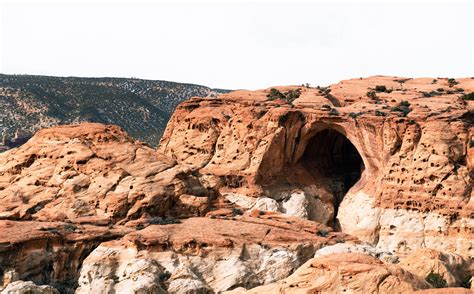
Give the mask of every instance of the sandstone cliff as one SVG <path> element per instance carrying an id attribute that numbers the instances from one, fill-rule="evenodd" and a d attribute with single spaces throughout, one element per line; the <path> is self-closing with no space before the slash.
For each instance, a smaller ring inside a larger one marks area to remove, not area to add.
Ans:
<path id="1" fill-rule="evenodd" d="M 297 190 L 311 206 L 319 206 L 319 213 L 307 212 L 310 218 L 334 226 L 386 250 L 408 252 L 425 247 L 474 255 L 474 201 L 472 197 L 472 168 L 474 163 L 473 104 L 474 79 L 411 79 L 391 77 L 373 77 L 371 78 L 346 80 L 326 88 L 286 87 L 256 91 L 237 91 L 221 95 L 216 99 L 195 98 L 181 104 L 175 112 L 164 134 L 159 150 L 181 163 L 199 168 L 200 173 L 215 176 L 221 193 L 238 194 L 254 197 L 268 197 L 275 200 L 282 206 Z"/>
<path id="2" fill-rule="evenodd" d="M 193 98 L 177 107 L 157 150 L 132 139 L 119 127 L 92 123 L 41 130 L 21 147 L 0 153 L 0 292 L 73 293 L 214 293 L 226 291 L 258 293 L 319 291 L 326 293 L 354 292 L 399 293 L 432 288 L 424 279 L 432 272 L 443 286 L 467 287 L 474 270 L 474 231 L 472 189 L 474 159 L 473 128 L 473 103 L 474 79 L 408 79 L 392 77 L 373 77 L 343 81 L 328 88 L 296 86 L 271 88 L 258 91 L 236 91 L 213 98 Z"/>

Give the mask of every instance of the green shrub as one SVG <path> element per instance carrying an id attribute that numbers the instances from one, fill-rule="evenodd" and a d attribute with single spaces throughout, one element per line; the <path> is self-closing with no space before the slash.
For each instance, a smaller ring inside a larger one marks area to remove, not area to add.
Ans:
<path id="1" fill-rule="evenodd" d="M 270 91 L 270 93 L 266 96 L 270 99 L 268 100 L 284 99 L 286 98 L 284 94 L 279 91 L 279 90 L 275 88 L 271 88 Z"/>
<path id="2" fill-rule="evenodd" d="M 348 116 L 354 119 L 355 119 L 359 116 L 365 113 L 363 112 L 357 112 L 359 113 L 350 112 Z"/>
<path id="3" fill-rule="evenodd" d="M 366 94 L 366 96 L 372 99 L 377 99 L 377 96 L 375 91 L 368 91 Z"/>
<path id="4" fill-rule="evenodd" d="M 472 281 L 472 277 L 470 276 L 463 276 L 465 277 L 461 277 L 460 281 L 460 285 L 461 287 L 470 289 L 471 287 Z"/>
<path id="5" fill-rule="evenodd" d="M 375 91 L 378 92 L 386 92 L 387 90 L 386 86 L 384 85 L 379 85 L 375 86 Z"/>
<path id="6" fill-rule="evenodd" d="M 376 117 L 377 116 L 386 116 L 386 114 L 384 112 L 377 110 L 375 112 Z"/>
<path id="7" fill-rule="evenodd" d="M 452 86 L 456 85 L 460 83 L 458 82 L 453 78 L 450 78 L 449 77 L 448 82 L 449 87 L 454 87 Z"/>
<path id="8" fill-rule="evenodd" d="M 299 87 L 298 89 L 292 90 L 290 90 L 284 93 L 284 94 L 286 98 L 287 102 L 291 103 L 298 98 L 301 94 L 301 90 Z"/>
<path id="9" fill-rule="evenodd" d="M 281 100 L 285 100 L 289 103 L 290 103 L 297 99 L 301 94 L 301 89 L 299 88 L 292 90 L 290 90 L 284 93 L 280 92 L 278 89 L 272 88 L 271 87 L 270 92 L 267 96 L 269 100 L 277 100 L 277 99 Z"/>
<path id="10" fill-rule="evenodd" d="M 396 106 L 391 108 L 391 111 L 395 111 L 400 112 L 400 116 L 406 117 L 412 110 L 410 107 L 410 103 L 407 101 L 402 101 Z"/>
<path id="11" fill-rule="evenodd" d="M 426 276 L 425 280 L 435 288 L 445 288 L 447 287 L 447 283 L 445 279 L 443 279 L 441 275 L 437 273 L 431 272 Z"/>
<path id="12" fill-rule="evenodd" d="M 461 97 L 465 100 L 474 101 L 474 92 L 472 92 L 468 94 L 465 94 Z"/>
<path id="13" fill-rule="evenodd" d="M 410 103 L 407 101 L 401 101 L 399 104 L 399 106 L 408 107 L 410 106 Z"/>
<path id="14" fill-rule="evenodd" d="M 182 222 L 178 219 L 171 217 L 169 218 L 153 217 L 148 220 L 149 225 L 150 224 L 155 225 L 163 225 L 174 224 L 178 224 Z"/>
<path id="15" fill-rule="evenodd" d="M 319 229 L 316 233 L 317 236 L 324 237 L 326 237 L 330 234 L 329 233 L 327 230 L 323 229 Z"/>

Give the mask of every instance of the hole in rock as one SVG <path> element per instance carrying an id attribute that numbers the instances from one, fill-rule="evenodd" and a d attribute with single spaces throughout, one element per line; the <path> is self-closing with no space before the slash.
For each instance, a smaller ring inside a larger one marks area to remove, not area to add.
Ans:
<path id="1" fill-rule="evenodd" d="M 339 206 L 349 189 L 360 179 L 364 166 L 361 156 L 354 145 L 341 133 L 332 129 L 326 129 L 319 132 L 310 139 L 300 161 L 307 171 L 313 175 L 314 179 L 320 179 L 323 184 L 330 189 L 333 194 L 334 214 L 334 219 L 332 224 L 335 229 L 339 231 L 339 226 L 336 221 Z"/>

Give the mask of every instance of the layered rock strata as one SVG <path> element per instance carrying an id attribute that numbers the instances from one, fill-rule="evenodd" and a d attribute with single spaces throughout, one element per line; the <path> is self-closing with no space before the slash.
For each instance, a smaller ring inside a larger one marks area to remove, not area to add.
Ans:
<path id="1" fill-rule="evenodd" d="M 280 208 L 296 190 L 303 194 L 306 202 L 318 207 L 320 212 L 307 217 L 333 226 L 379 246 L 383 250 L 410 252 L 424 247 L 474 255 L 474 204 L 472 196 L 472 168 L 474 163 L 473 104 L 468 95 L 474 91 L 474 79 L 412 79 L 378 76 L 365 79 L 346 80 L 326 88 L 286 87 L 256 91 L 237 91 L 222 95 L 215 99 L 194 98 L 181 104 L 175 112 L 158 149 L 180 163 L 195 166 L 203 174 L 216 179 L 221 193 L 233 193 L 255 198 L 266 197 L 275 200 Z M 289 102 L 288 93 L 299 93 L 297 98 Z"/>

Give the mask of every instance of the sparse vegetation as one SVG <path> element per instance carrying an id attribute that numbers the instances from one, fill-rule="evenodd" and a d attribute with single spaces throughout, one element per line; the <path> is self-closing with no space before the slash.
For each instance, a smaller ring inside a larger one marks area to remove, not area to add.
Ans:
<path id="1" fill-rule="evenodd" d="M 331 115 L 339 115 L 339 112 L 336 110 L 338 109 L 332 108 L 329 113 Z"/>
<path id="2" fill-rule="evenodd" d="M 386 113 L 383 112 L 378 110 L 375 110 L 375 115 L 378 116 L 386 116 Z"/>
<path id="3" fill-rule="evenodd" d="M 317 236 L 323 237 L 327 237 L 329 234 L 329 232 L 327 230 L 323 229 L 318 229 L 318 231 L 316 233 Z"/>
<path id="4" fill-rule="evenodd" d="M 433 97 L 442 95 L 442 93 L 440 93 L 437 91 L 431 91 L 429 92 L 420 92 L 424 95 L 422 96 L 426 98 L 429 97 Z"/>
<path id="5" fill-rule="evenodd" d="M 441 275 L 437 273 L 431 272 L 426 276 L 425 280 L 435 288 L 445 288 L 447 287 L 447 283 L 445 279 L 443 279 Z"/>
<path id="6" fill-rule="evenodd" d="M 166 218 L 156 217 L 154 217 L 149 219 L 148 223 L 154 225 L 163 225 L 174 224 L 178 224 L 182 222 L 178 219 L 172 217 Z"/>
<path id="7" fill-rule="evenodd" d="M 301 94 L 301 90 L 300 88 L 294 89 L 292 89 L 284 93 L 280 92 L 279 90 L 275 88 L 271 88 L 269 94 L 267 94 L 268 99 L 272 101 L 273 100 L 284 100 L 289 103 L 291 103 L 298 98 Z"/>
<path id="8" fill-rule="evenodd" d="M 447 79 L 449 87 L 454 87 L 452 86 L 456 85 L 460 83 L 458 82 L 453 78 L 448 78 L 448 81 Z"/>
<path id="9" fill-rule="evenodd" d="M 366 112 L 356 112 L 358 113 L 351 112 L 350 114 L 349 112 L 349 117 L 350 117 L 354 119 L 355 119 L 360 116 L 364 114 Z"/>
<path id="10" fill-rule="evenodd" d="M 78 228 L 75 225 L 71 224 L 66 224 L 64 227 L 64 231 L 69 232 L 73 232 Z"/>
<path id="11" fill-rule="evenodd" d="M 386 88 L 386 86 L 384 85 L 377 85 L 378 86 L 375 86 L 374 90 L 377 92 L 381 92 L 390 93 L 394 90 Z"/>
<path id="12" fill-rule="evenodd" d="M 467 276 L 461 277 L 460 281 L 460 285 L 461 287 L 470 289 L 471 287 L 472 281 L 472 277 L 468 275 Z"/>
<path id="13" fill-rule="evenodd" d="M 472 92 L 468 94 L 464 94 L 462 97 L 463 100 L 474 101 L 474 92 Z"/>
<path id="14" fill-rule="evenodd" d="M 239 215 L 243 215 L 243 211 L 241 209 L 237 208 L 233 208 L 232 211 L 232 215 L 235 216 Z"/>
<path id="15" fill-rule="evenodd" d="M 400 116 L 406 117 L 412 110 L 410 107 L 410 103 L 407 101 L 402 101 L 396 106 L 391 108 L 391 111 L 395 111 L 400 112 Z"/>
<path id="16" fill-rule="evenodd" d="M 377 99 L 377 97 L 376 92 L 371 90 L 372 91 L 368 91 L 366 94 L 366 96 L 372 99 Z"/>

